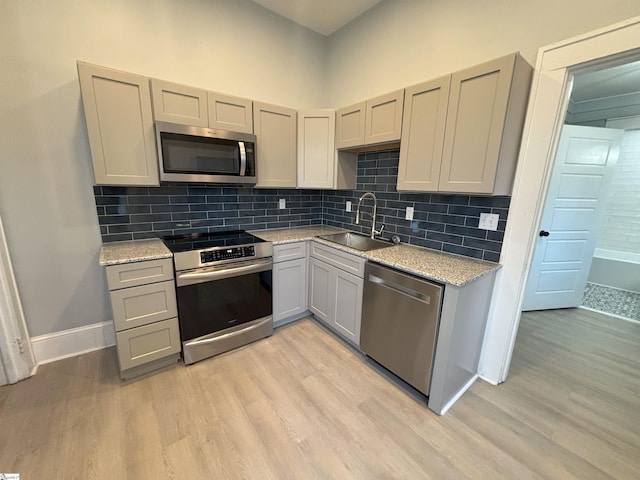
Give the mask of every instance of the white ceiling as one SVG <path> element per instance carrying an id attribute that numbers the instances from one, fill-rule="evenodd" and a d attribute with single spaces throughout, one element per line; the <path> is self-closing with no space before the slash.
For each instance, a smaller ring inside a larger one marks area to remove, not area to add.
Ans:
<path id="1" fill-rule="evenodd" d="M 325 36 L 330 35 L 381 1 L 382 0 L 251 0 L 254 2 L 282 16 Z"/>

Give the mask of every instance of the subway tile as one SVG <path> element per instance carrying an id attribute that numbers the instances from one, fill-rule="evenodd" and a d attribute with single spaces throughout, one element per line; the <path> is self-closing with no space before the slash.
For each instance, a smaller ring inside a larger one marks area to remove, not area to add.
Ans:
<path id="1" fill-rule="evenodd" d="M 483 260 L 491 262 L 499 263 L 500 255 L 499 253 L 488 251 L 484 251 L 483 256 Z"/>
<path id="2" fill-rule="evenodd" d="M 139 223 L 137 224 L 111 225 L 109 227 L 109 234 L 115 234 L 131 232 L 150 231 L 152 230 L 152 223 Z"/>
<path id="3" fill-rule="evenodd" d="M 431 231 L 427 231 L 426 238 L 431 240 L 449 243 L 452 244 L 463 245 L 464 237 L 460 236 L 447 234 Z"/>
<path id="4" fill-rule="evenodd" d="M 478 229 L 467 227 L 447 224 L 445 228 L 445 232 L 455 235 L 466 236 L 478 238 L 486 238 L 486 230 Z"/>
<path id="5" fill-rule="evenodd" d="M 188 220 L 207 219 L 207 212 L 177 212 L 171 214 L 170 220 L 179 221 L 184 220 Z"/>
<path id="6" fill-rule="evenodd" d="M 136 187 L 114 186 L 102 186 L 102 195 L 114 195 L 118 196 L 131 195 L 145 195 L 145 196 L 149 194 L 149 187 Z"/>
<path id="7" fill-rule="evenodd" d="M 469 247 L 480 249 L 487 251 L 491 251 L 499 253 L 502 245 L 501 242 L 496 242 L 488 240 L 482 239 L 478 239 L 470 237 L 465 237 L 464 240 L 463 245 Z"/>
<path id="8" fill-rule="evenodd" d="M 173 219 L 170 213 L 155 213 L 153 214 L 142 214 L 130 215 L 131 223 L 156 222 L 169 221 Z"/>
<path id="9" fill-rule="evenodd" d="M 105 215 L 124 214 L 130 214 L 151 213 L 151 206 L 147 205 L 121 205 L 113 206 L 115 205 L 105 206 Z"/>
<path id="10" fill-rule="evenodd" d="M 505 196 L 471 196 L 470 198 L 469 205 L 472 206 L 491 207 L 508 209 L 510 204 L 511 197 Z"/>
<path id="11" fill-rule="evenodd" d="M 151 212 L 156 213 L 165 213 L 170 212 L 168 213 L 181 212 L 188 212 L 191 206 L 186 204 L 184 205 L 151 205 Z"/>
<path id="12" fill-rule="evenodd" d="M 126 241 L 132 240 L 134 238 L 133 237 L 131 233 L 128 233 L 124 234 L 112 234 L 102 235 L 102 241 L 105 242 Z"/>
<path id="13" fill-rule="evenodd" d="M 473 258 L 482 259 L 483 257 L 483 251 L 481 250 L 451 244 L 447 243 L 443 243 L 442 251 L 446 252 L 460 255 Z"/>
<path id="14" fill-rule="evenodd" d="M 449 205 L 448 209 L 448 213 L 454 215 L 462 215 L 475 217 L 479 217 L 481 213 L 491 213 L 492 209 L 488 207 L 475 207 L 455 205 Z"/>
<path id="15" fill-rule="evenodd" d="M 95 196 L 96 206 L 107 205 L 127 205 L 127 196 Z"/>
<path id="16" fill-rule="evenodd" d="M 130 221 L 130 215 L 106 215 L 99 217 L 99 225 L 124 224 L 128 224 Z"/>
<path id="17" fill-rule="evenodd" d="M 133 205 L 140 204 L 169 204 L 169 197 L 164 195 L 129 195 L 127 198 L 129 204 Z"/>
<path id="18" fill-rule="evenodd" d="M 469 205 L 469 196 L 459 195 L 431 194 L 431 202 L 434 203 L 446 204 L 459 205 Z"/>

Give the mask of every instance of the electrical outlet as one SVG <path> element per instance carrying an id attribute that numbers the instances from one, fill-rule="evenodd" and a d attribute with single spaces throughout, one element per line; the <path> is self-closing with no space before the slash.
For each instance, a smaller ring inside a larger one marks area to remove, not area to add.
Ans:
<path id="1" fill-rule="evenodd" d="M 414 211 L 414 207 L 412 206 L 408 207 L 406 207 L 406 211 L 405 218 L 407 220 L 413 220 Z"/>
<path id="2" fill-rule="evenodd" d="M 481 213 L 478 228 L 486 230 L 496 231 L 498 226 L 499 216 L 498 214 L 493 214 Z"/>
<path id="3" fill-rule="evenodd" d="M 279 209 L 285 209 L 286 207 L 286 200 L 284 199 L 279 199 Z"/>
<path id="4" fill-rule="evenodd" d="M 346 212 L 352 212 L 352 202 L 350 201 L 346 201 Z"/>

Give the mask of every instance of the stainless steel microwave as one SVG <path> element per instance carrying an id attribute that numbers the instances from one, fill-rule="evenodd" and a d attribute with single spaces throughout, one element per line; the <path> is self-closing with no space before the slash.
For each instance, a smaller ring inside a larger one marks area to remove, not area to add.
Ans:
<path id="1" fill-rule="evenodd" d="M 256 135 L 162 122 L 155 122 L 160 176 L 160 181 L 220 183 L 245 184 L 252 185 L 256 183 Z"/>

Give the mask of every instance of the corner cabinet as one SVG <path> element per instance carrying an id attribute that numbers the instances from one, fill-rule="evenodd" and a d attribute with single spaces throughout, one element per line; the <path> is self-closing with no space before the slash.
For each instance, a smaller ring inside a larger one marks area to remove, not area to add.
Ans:
<path id="1" fill-rule="evenodd" d="M 256 150 L 257 168 L 257 187 L 278 188 L 295 188 L 297 184 L 297 166 L 296 131 L 297 113 L 294 109 L 257 102 L 253 102 L 254 129 L 257 140 Z"/>
<path id="2" fill-rule="evenodd" d="M 273 250 L 273 318 L 274 326 L 280 326 L 302 317 L 307 314 L 307 270 L 308 258 L 306 241 L 274 245 Z"/>
<path id="3" fill-rule="evenodd" d="M 176 362 L 179 358 L 181 350 L 172 258 L 168 258 L 107 266 L 106 272 L 116 335 L 116 346 L 121 378 L 126 379 L 149 372 Z"/>
<path id="4" fill-rule="evenodd" d="M 400 90 L 373 98 L 363 102 L 336 110 L 336 148 L 340 149 L 397 142 L 401 138 L 404 96 L 404 90 Z"/>
<path id="5" fill-rule="evenodd" d="M 309 310 L 321 321 L 341 336 L 357 346 L 360 342 L 360 328 L 361 322 L 365 259 L 319 243 L 310 242 L 311 249 L 309 263 Z"/>
<path id="6" fill-rule="evenodd" d="M 510 195 L 525 115 L 533 68 L 518 54 L 512 54 L 453 74 L 449 81 L 445 78 L 426 83 L 407 89 L 399 167 L 398 190 Z"/>
<path id="7" fill-rule="evenodd" d="M 102 67 L 82 62 L 77 62 L 78 72 L 96 185 L 159 185 L 158 163 L 155 140 L 149 78 Z"/>

